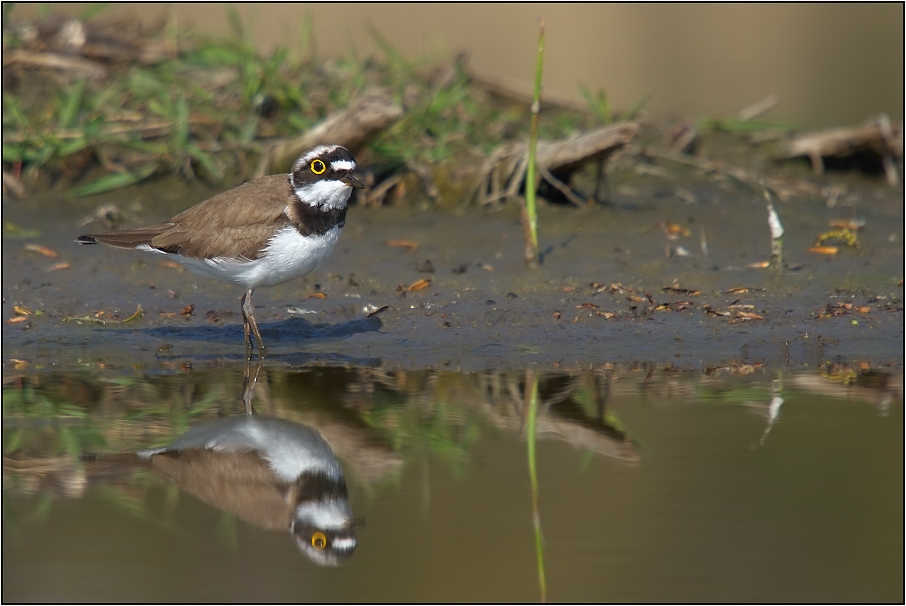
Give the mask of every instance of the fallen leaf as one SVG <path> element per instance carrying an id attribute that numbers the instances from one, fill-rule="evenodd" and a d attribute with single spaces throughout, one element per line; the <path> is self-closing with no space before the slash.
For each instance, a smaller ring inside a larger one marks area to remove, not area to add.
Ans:
<path id="1" fill-rule="evenodd" d="M 828 240 L 837 240 L 844 243 L 846 246 L 857 247 L 858 243 L 856 232 L 847 228 L 838 228 L 819 235 L 816 239 L 814 247 L 819 248 L 823 246 Z"/>
<path id="2" fill-rule="evenodd" d="M 16 314 L 20 316 L 25 316 L 32 315 L 30 311 L 23 307 L 14 305 L 13 309 Z"/>
<path id="3" fill-rule="evenodd" d="M 412 292 L 420 290 L 428 287 L 431 283 L 431 279 L 422 279 L 413 283 L 406 288 L 406 292 Z"/>
<path id="4" fill-rule="evenodd" d="M 135 321 L 141 319 L 143 316 L 143 310 L 140 304 L 139 304 L 134 314 L 122 321 L 124 323 Z"/>
<path id="5" fill-rule="evenodd" d="M 326 299 L 327 297 L 326 293 L 320 292 L 316 292 L 307 296 L 307 298 Z"/>
<path id="6" fill-rule="evenodd" d="M 35 244 L 30 243 L 25 245 L 24 249 L 32 252 L 36 252 L 48 257 L 55 258 L 59 255 L 53 250 L 49 248 Z"/>
<path id="7" fill-rule="evenodd" d="M 68 269 L 71 267 L 69 263 L 65 262 L 61 262 L 53 265 L 49 267 L 45 270 L 45 273 L 58 270 Z"/>
<path id="8" fill-rule="evenodd" d="M 759 261 L 761 262 L 757 262 L 749 264 L 748 263 L 748 267 L 761 269 L 766 268 L 770 266 L 770 261 Z"/>
<path id="9" fill-rule="evenodd" d="M 162 267 L 168 268 L 183 269 L 183 266 L 179 263 L 171 261 L 163 261 L 158 264 Z"/>
<path id="10" fill-rule="evenodd" d="M 808 249 L 809 251 L 817 254 L 830 255 L 834 255 L 838 253 L 839 247 L 835 246 L 813 246 Z"/>
<path id="11" fill-rule="evenodd" d="M 7 322 L 12 324 L 24 322 L 28 320 L 28 316 L 17 316 L 7 320 Z"/>
<path id="12" fill-rule="evenodd" d="M 413 241 L 405 240 L 385 240 L 385 245 L 392 247 L 398 247 L 405 248 L 407 253 L 412 253 L 419 249 L 419 245 Z"/>
<path id="13" fill-rule="evenodd" d="M 581 305 L 575 306 L 576 309 L 585 308 L 591 309 L 595 309 L 599 308 L 599 306 L 589 302 L 585 302 L 587 303 L 582 303 Z"/>
<path id="14" fill-rule="evenodd" d="M 689 230 L 685 229 L 681 225 L 673 223 L 669 221 L 663 221 L 653 226 L 646 231 L 646 233 L 650 232 L 657 228 L 660 228 L 668 238 L 675 239 L 678 235 L 689 236 L 690 234 Z"/>
<path id="15" fill-rule="evenodd" d="M 561 292 L 572 292 L 576 291 L 576 287 L 572 286 L 566 286 L 561 289 Z"/>
<path id="16" fill-rule="evenodd" d="M 597 316 L 603 317 L 606 319 L 612 319 L 616 317 L 616 314 L 612 312 L 600 311 L 596 311 L 595 314 Z"/>
<path id="17" fill-rule="evenodd" d="M 559 320 L 561 317 L 561 312 L 557 311 L 555 311 L 552 313 L 552 317 Z"/>
<path id="18" fill-rule="evenodd" d="M 754 313 L 738 311 L 737 314 L 737 318 L 740 318 L 748 320 L 760 320 L 764 318 L 759 315 Z"/>
<path id="19" fill-rule="evenodd" d="M 682 288 L 675 286 L 669 286 L 667 287 L 663 287 L 661 291 L 683 294 L 687 294 L 690 296 L 700 296 L 701 292 L 697 290 Z"/>
<path id="20" fill-rule="evenodd" d="M 181 315 L 192 315 L 195 309 L 195 308 L 194 304 L 190 304 L 184 308 L 181 312 Z"/>
<path id="21" fill-rule="evenodd" d="M 753 319 L 751 318 L 742 317 L 738 317 L 729 321 L 729 324 L 733 324 L 750 321 Z"/>
<path id="22" fill-rule="evenodd" d="M 750 287 L 740 286 L 742 287 L 738 287 L 732 288 L 724 292 L 724 294 L 741 294 L 751 292 L 762 292 L 766 290 L 764 288 Z"/>
<path id="23" fill-rule="evenodd" d="M 720 316 L 725 317 L 731 315 L 730 312 L 717 310 L 713 309 L 710 305 L 706 304 L 702 306 L 703 310 L 710 315 L 715 316 Z"/>

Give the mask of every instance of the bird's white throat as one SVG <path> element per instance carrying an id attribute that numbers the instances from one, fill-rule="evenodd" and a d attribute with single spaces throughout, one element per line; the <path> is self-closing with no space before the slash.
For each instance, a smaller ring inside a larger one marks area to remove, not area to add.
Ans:
<path id="1" fill-rule="evenodd" d="M 342 208 L 346 206 L 352 193 L 352 188 L 345 183 L 339 180 L 324 180 L 308 184 L 304 184 L 293 189 L 300 202 L 307 203 L 313 206 L 317 206 L 322 210 L 329 210 L 337 208 Z"/>

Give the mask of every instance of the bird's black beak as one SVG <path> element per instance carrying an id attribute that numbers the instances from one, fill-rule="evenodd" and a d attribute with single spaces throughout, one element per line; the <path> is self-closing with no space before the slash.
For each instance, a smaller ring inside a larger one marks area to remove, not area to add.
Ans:
<path id="1" fill-rule="evenodd" d="M 352 174 L 348 174 L 340 179 L 341 181 L 354 188 L 359 189 L 364 189 L 365 185 L 358 179 Z"/>

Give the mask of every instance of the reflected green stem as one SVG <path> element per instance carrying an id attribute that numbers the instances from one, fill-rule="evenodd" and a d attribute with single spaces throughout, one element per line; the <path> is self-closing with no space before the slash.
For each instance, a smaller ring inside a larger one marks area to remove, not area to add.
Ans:
<path id="1" fill-rule="evenodd" d="M 532 496 L 533 523 L 539 582 L 541 598 L 540 602 L 546 602 L 546 584 L 543 551 L 543 539 L 540 516 L 538 482 L 536 463 L 536 426 L 538 402 L 538 376 L 533 372 L 529 370 L 526 374 L 526 393 L 528 401 L 527 422 L 527 433 L 528 463 Z"/>

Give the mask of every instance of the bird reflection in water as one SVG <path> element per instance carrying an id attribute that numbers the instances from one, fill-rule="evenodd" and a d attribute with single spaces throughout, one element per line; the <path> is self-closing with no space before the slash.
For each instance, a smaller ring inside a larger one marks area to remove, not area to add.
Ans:
<path id="1" fill-rule="evenodd" d="M 229 512 L 254 525 L 269 530 L 290 530 L 303 553 L 319 565 L 338 565 L 351 556 L 356 546 L 356 525 L 349 505 L 347 487 L 341 466 L 328 444 L 313 427 L 281 419 L 256 415 L 251 404 L 260 364 L 252 373 L 247 366 L 243 393 L 246 415 L 204 421 L 167 446 L 137 452 L 139 462 L 208 504 Z"/>

